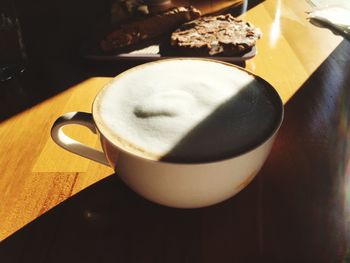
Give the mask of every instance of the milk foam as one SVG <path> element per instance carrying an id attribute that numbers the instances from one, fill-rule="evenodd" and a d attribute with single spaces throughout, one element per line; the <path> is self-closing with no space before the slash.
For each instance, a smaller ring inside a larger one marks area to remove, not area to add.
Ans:
<path id="1" fill-rule="evenodd" d="M 253 76 L 243 71 L 227 65 L 215 62 L 194 60 L 169 60 L 158 63 L 153 63 L 142 66 L 120 75 L 110 83 L 100 94 L 98 98 L 97 112 L 103 125 L 108 131 L 108 135 L 122 143 L 140 151 L 142 155 L 150 156 L 157 159 L 167 154 L 195 127 L 226 102 L 231 99 L 243 89 L 256 80 Z"/>

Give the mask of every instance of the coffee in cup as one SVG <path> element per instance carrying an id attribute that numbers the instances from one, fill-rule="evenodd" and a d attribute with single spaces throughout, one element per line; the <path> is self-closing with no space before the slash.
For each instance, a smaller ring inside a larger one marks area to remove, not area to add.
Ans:
<path id="1" fill-rule="evenodd" d="M 116 145 L 141 157 L 153 160 L 164 160 L 177 163 L 198 163 L 216 161 L 226 159 L 251 149 L 269 137 L 280 117 L 277 111 L 274 94 L 260 81 L 252 75 L 237 68 L 213 61 L 191 60 L 168 60 L 161 63 L 151 63 L 131 70 L 118 76 L 103 89 L 97 97 L 94 104 L 94 118 L 98 127 L 105 136 Z"/>

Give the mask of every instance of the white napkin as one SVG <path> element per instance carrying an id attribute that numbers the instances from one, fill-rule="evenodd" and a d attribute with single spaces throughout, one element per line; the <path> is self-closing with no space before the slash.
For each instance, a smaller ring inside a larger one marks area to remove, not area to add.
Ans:
<path id="1" fill-rule="evenodd" d="M 327 27 L 334 30 L 338 33 L 340 33 L 349 37 L 350 37 L 350 5 L 348 1 L 340 0 L 335 1 L 335 0 L 329 1 L 331 0 L 308 0 L 314 7 L 312 11 L 308 13 L 308 17 L 310 21 L 319 26 Z"/>

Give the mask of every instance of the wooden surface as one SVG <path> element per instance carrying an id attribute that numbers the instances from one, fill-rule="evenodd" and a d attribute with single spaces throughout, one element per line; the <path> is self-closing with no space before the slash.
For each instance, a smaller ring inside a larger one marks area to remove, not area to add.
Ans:
<path id="1" fill-rule="evenodd" d="M 34 57 L 22 79 L 1 83 L 0 157 L 0 262 L 204 262 L 348 262 L 349 212 L 349 123 L 350 43 L 328 30 L 313 26 L 306 20 L 306 13 L 310 8 L 305 1 L 283 0 L 267 0 L 248 7 L 240 17 L 262 28 L 263 36 L 257 45 L 258 55 L 246 63 L 246 68 L 263 77 L 277 89 L 285 104 L 285 119 L 276 142 L 268 159 L 262 170 L 249 186 L 236 196 L 220 204 L 203 209 L 185 210 L 166 208 L 146 201 L 127 188 L 111 169 L 67 152 L 54 144 L 49 134 L 52 123 L 60 114 L 71 111 L 89 111 L 95 94 L 116 74 L 134 65 L 133 63 L 98 65 L 75 58 L 64 60 L 57 57 Z M 71 126 L 67 132 L 82 141 L 98 147 L 98 139 L 83 128 Z"/>

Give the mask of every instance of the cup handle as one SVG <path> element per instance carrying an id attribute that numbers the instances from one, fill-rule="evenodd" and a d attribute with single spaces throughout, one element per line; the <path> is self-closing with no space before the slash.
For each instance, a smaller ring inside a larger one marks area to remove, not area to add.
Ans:
<path id="1" fill-rule="evenodd" d="M 83 112 L 71 112 L 62 115 L 56 120 L 51 129 L 51 136 L 55 143 L 67 150 L 71 152 L 84 157 L 108 166 L 110 166 L 103 152 L 83 144 L 75 140 L 68 136 L 63 132 L 62 128 L 67 125 L 75 124 L 84 126 L 90 129 L 93 133 L 97 133 L 96 127 L 93 119 L 92 114 Z"/>

